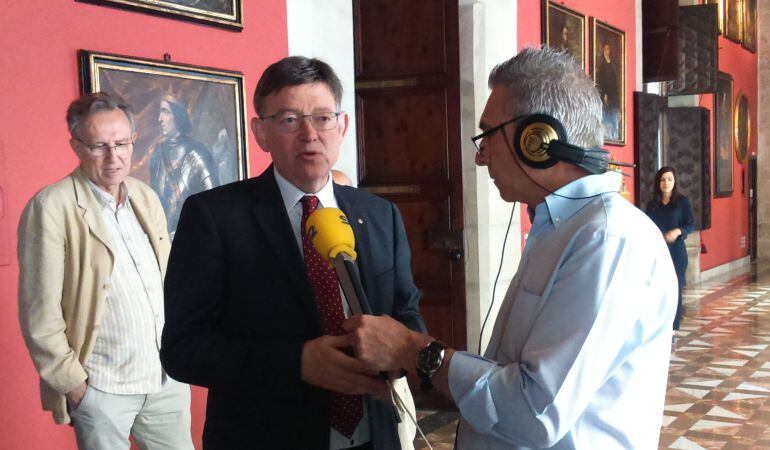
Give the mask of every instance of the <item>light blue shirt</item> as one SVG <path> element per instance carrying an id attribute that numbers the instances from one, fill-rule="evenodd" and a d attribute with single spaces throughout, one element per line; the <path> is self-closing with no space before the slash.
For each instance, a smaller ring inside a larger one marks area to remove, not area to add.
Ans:
<path id="1" fill-rule="evenodd" d="M 665 396 L 674 315 L 677 302 L 677 280 L 668 250 L 659 230 L 646 215 L 616 193 L 620 185 L 618 173 L 585 176 L 559 189 L 556 194 L 585 199 L 566 199 L 551 193 L 536 207 L 534 220 L 519 266 L 502 303 L 484 358 L 463 352 L 454 353 L 449 369 L 450 391 L 462 414 L 457 446 L 459 450 L 541 448 L 572 449 L 657 449 Z"/>

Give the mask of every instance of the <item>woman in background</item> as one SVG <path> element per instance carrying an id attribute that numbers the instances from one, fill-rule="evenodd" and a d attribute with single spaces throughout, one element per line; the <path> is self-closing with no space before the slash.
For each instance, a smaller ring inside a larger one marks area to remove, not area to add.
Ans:
<path id="1" fill-rule="evenodd" d="M 684 241 L 689 233 L 693 231 L 694 219 L 692 208 L 689 199 L 678 191 L 676 184 L 676 172 L 674 168 L 669 166 L 664 166 L 655 174 L 654 198 L 648 202 L 645 211 L 661 231 L 669 249 L 676 272 L 679 284 L 678 305 L 673 327 L 674 331 L 679 329 L 682 311 L 682 290 L 685 284 L 685 274 L 688 263 L 688 259 Z"/>

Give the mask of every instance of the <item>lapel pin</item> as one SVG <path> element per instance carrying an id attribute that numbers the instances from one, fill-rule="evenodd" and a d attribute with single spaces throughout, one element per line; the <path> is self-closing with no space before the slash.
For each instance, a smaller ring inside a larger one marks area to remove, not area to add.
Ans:
<path id="1" fill-rule="evenodd" d="M 359 224 L 363 224 L 364 223 L 362 219 L 360 218 L 357 219 L 357 220 Z"/>

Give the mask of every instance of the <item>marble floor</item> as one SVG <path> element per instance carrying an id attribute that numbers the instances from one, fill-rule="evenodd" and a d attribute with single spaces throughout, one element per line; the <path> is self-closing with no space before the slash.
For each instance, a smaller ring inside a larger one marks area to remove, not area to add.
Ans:
<path id="1" fill-rule="evenodd" d="M 753 266 L 750 273 L 734 273 L 715 280 L 688 287 L 682 295 L 687 308 L 684 319 L 672 349 L 668 388 L 659 445 L 659 449 L 682 449 L 733 450 L 770 448 L 770 329 L 770 267 L 764 267 L 760 270 Z M 420 424 L 435 450 L 452 450 L 457 419 L 457 411 L 421 411 L 418 414 Z M 415 443 L 415 450 L 428 449 L 424 441 L 418 437 Z"/>

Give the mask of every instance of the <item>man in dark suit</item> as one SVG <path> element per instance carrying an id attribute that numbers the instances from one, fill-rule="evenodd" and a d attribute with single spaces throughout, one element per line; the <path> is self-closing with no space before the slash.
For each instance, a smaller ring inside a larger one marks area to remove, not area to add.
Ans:
<path id="1" fill-rule="evenodd" d="M 209 388 L 207 411 L 203 440 L 205 449 L 399 449 L 395 412 L 389 401 L 386 384 L 375 373 L 368 371 L 350 352 L 351 341 L 340 325 L 349 312 L 330 268 L 312 248 L 301 226 L 314 207 L 338 207 L 347 214 L 354 232 L 362 281 L 373 313 L 389 315 L 415 331 L 426 329 L 418 311 L 419 292 L 411 276 L 409 249 L 400 213 L 392 203 L 353 188 L 333 184 L 330 174 L 349 124 L 347 113 L 338 111 L 343 89 L 331 68 L 319 60 L 290 56 L 268 67 L 258 83 L 254 98 L 258 116 L 251 124 L 261 148 L 270 153 L 274 163 L 257 178 L 234 183 L 189 197 L 183 209 L 172 248 L 166 280 L 166 322 L 160 354 L 165 368 L 176 379 Z"/>

